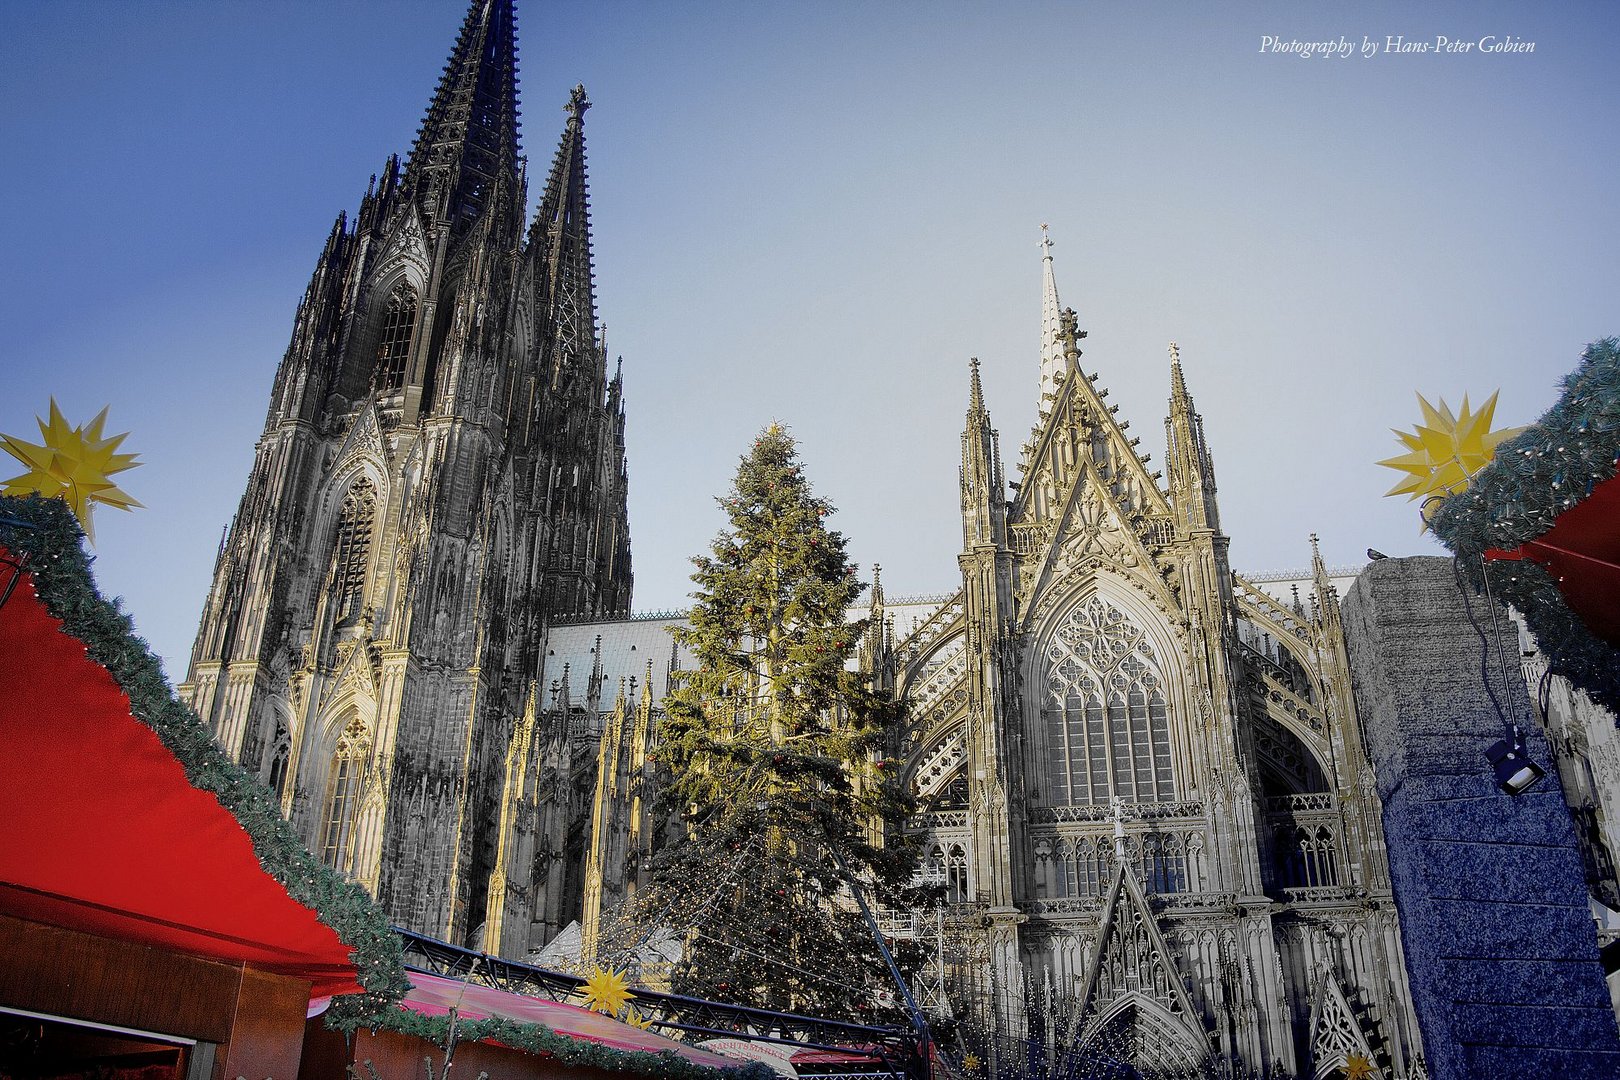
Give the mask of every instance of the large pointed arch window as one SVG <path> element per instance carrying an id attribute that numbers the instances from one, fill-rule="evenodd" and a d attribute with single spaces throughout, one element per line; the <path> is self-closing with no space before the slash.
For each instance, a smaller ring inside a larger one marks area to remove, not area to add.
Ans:
<path id="1" fill-rule="evenodd" d="M 365 726 L 357 716 L 348 723 L 335 749 L 329 770 L 324 820 L 321 835 L 322 861 L 336 869 L 342 869 L 351 845 L 353 822 L 362 780 L 368 739 Z"/>
<path id="2" fill-rule="evenodd" d="M 1048 801 L 1053 806 L 1107 804 L 1116 794 L 1128 802 L 1170 801 L 1175 799 L 1166 697 L 1159 665 L 1143 631 L 1105 599 L 1095 596 L 1075 610 L 1046 646 L 1047 678 L 1042 712 L 1046 730 Z"/>
<path id="3" fill-rule="evenodd" d="M 343 501 L 334 550 L 332 599 L 335 623 L 339 625 L 351 622 L 359 616 L 363 598 L 376 506 L 375 489 L 369 479 L 362 478 L 353 485 Z"/>
<path id="4" fill-rule="evenodd" d="M 384 311 L 378 340 L 377 357 L 374 373 L 374 384 L 379 391 L 385 393 L 399 390 L 403 386 L 408 364 L 413 328 L 416 320 L 418 304 L 416 291 L 407 283 L 401 282 L 391 293 Z"/>

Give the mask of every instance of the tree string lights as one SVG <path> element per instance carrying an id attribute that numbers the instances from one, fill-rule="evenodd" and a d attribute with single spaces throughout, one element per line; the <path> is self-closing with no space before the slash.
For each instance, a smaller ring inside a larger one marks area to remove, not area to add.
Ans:
<path id="1" fill-rule="evenodd" d="M 890 981 L 865 919 L 850 901 L 834 851 L 881 903 L 898 904 L 916 866 L 912 842 L 884 835 L 909 809 L 901 786 L 881 768 L 882 750 L 901 713 L 850 666 L 864 627 L 845 618 L 864 587 L 846 556 L 846 540 L 824 524 L 833 507 L 811 494 L 791 436 L 773 423 L 742 459 L 731 492 L 718 501 L 729 522 L 706 556 L 697 557 L 691 626 L 676 635 L 697 657 L 697 666 L 672 684 L 659 730 L 659 761 L 670 773 L 658 805 L 671 838 L 652 860 L 652 883 L 614 914 L 600 936 L 599 955 L 650 978 L 661 964 L 674 992 L 778 1011 L 872 1022 Z M 660 932 L 671 938 L 661 961 L 646 954 Z"/>

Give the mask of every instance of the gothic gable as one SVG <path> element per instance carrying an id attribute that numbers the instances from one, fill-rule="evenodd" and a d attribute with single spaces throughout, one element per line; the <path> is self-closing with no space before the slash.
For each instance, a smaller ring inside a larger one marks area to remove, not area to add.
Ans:
<path id="1" fill-rule="evenodd" d="M 1081 467 L 1089 464 L 1095 470 L 1094 481 L 1119 508 L 1139 531 L 1160 520 L 1168 523 L 1172 509 L 1157 485 L 1158 475 L 1148 472 L 1146 458 L 1135 451 L 1140 439 L 1125 434 L 1130 422 L 1116 419 L 1114 407 L 1103 405 L 1108 392 L 1078 369 L 1078 349 L 1069 353 L 1050 411 L 1043 410 L 1031 441 L 1024 446 L 1021 487 L 1008 517 L 1013 524 L 1035 524 L 1052 521 L 1062 513 L 1063 495 L 1078 483 Z"/>
<path id="2" fill-rule="evenodd" d="M 1015 549 L 1028 549 L 1019 560 L 1016 586 L 1023 626 L 1026 630 L 1051 613 L 1053 606 L 1073 593 L 1070 584 L 1095 571 L 1104 570 L 1117 574 L 1146 595 L 1155 606 L 1173 619 L 1177 613 L 1175 599 L 1154 561 L 1154 555 L 1137 531 L 1126 521 L 1093 463 L 1081 462 L 1073 486 L 1062 493 L 1061 517 L 1031 527 L 1017 524 L 1012 527 Z"/>
<path id="3" fill-rule="evenodd" d="M 340 477 L 367 462 L 375 463 L 379 470 L 379 481 L 389 473 L 389 453 L 378 418 L 374 402 L 368 402 L 356 416 L 332 458 L 331 475 Z"/>
<path id="4" fill-rule="evenodd" d="M 425 230 L 417 209 L 408 203 L 395 221 L 391 232 L 373 263 L 370 279 L 374 286 L 380 285 L 386 287 L 402 276 L 409 278 L 420 288 L 428 281 L 430 264 Z"/>
<path id="5" fill-rule="evenodd" d="M 1310 1047 L 1313 1070 L 1311 1075 L 1319 1080 L 1347 1071 L 1350 1059 L 1357 1057 L 1369 1064 L 1375 1061 L 1371 1047 L 1348 1001 L 1331 970 L 1324 967 L 1321 973 L 1310 1022 Z"/>
<path id="6" fill-rule="evenodd" d="M 375 659 L 370 650 L 361 643 L 351 641 L 341 643 L 338 647 L 336 671 L 326 680 L 321 694 L 320 711 L 328 723 L 353 707 L 358 714 L 369 718 L 375 714 L 378 695 L 378 683 Z"/>
<path id="7" fill-rule="evenodd" d="M 1081 997 L 1081 1015 L 1086 1018 L 1089 1038 L 1115 1010 L 1114 1006 L 1126 997 L 1145 997 L 1189 1029 L 1189 1034 L 1196 1030 L 1199 1022 L 1172 956 L 1149 905 L 1122 859 L 1118 864 L 1113 886 L 1103 907 L 1097 947 Z"/>

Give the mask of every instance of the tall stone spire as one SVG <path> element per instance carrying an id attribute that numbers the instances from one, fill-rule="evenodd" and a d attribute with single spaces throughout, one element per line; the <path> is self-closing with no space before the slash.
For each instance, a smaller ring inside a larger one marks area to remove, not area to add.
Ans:
<path id="1" fill-rule="evenodd" d="M 517 187 L 519 138 L 516 63 L 515 22 L 512 0 L 474 0 L 417 136 L 406 167 L 406 184 L 429 217 L 444 217 L 456 232 L 477 220 L 499 190 L 510 200 Z"/>
<path id="2" fill-rule="evenodd" d="M 1048 395 L 1054 394 L 1065 364 L 1064 345 L 1061 334 L 1060 317 L 1061 309 L 1056 288 L 1051 250 L 1053 246 L 1047 231 L 1048 225 L 1041 224 L 1042 236 L 1040 243 L 1043 253 L 1042 343 L 1041 350 L 1040 409 L 1045 410 Z"/>
<path id="3" fill-rule="evenodd" d="M 548 374 L 554 385 L 561 381 L 568 365 L 579 365 L 597 347 L 583 115 L 591 106 L 583 85 L 575 85 L 564 110 L 568 118 L 529 234 L 527 256 L 538 263 L 539 301 L 552 317 L 553 341 L 545 343 L 550 354 Z"/>

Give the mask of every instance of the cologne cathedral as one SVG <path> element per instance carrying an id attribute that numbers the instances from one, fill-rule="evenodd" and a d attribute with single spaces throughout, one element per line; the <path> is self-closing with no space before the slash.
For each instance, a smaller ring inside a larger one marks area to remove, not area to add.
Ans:
<path id="1" fill-rule="evenodd" d="M 526 946 L 535 912 L 542 922 L 580 888 L 556 857 L 579 800 L 568 786 L 567 741 L 540 720 L 535 681 L 549 624 L 560 617 L 625 617 L 632 594 L 620 377 L 609 370 L 595 315 L 583 124 L 589 101 L 576 86 L 535 218 L 527 223 L 528 182 L 519 147 L 514 14 L 510 0 L 473 3 L 407 159 L 390 158 L 366 190 L 354 220 L 338 215 L 298 308 L 242 502 L 222 543 L 182 692 L 229 753 L 268 783 L 312 851 L 371 890 L 394 922 L 446 939 Z"/>
<path id="2" fill-rule="evenodd" d="M 519 139 L 512 0 L 474 0 L 409 156 L 389 159 L 350 218 L 338 216 L 296 314 L 244 496 L 221 547 L 183 691 L 229 753 L 268 784 L 313 852 L 372 891 L 394 922 L 424 934 L 515 958 L 561 942 L 588 949 L 604 911 L 636 889 L 653 837 L 645 812 L 656 705 L 682 658 L 666 631 L 678 618 L 632 617 L 621 377 L 610 371 L 594 305 L 581 87 L 569 96 L 561 139 L 532 221 Z M 1082 360 L 1077 316 L 1059 305 L 1049 244 L 1044 252 L 1043 351 L 1030 374 L 1041 417 L 1009 484 L 975 365 L 961 443 L 959 587 L 927 602 L 888 602 L 874 583 L 862 665 L 909 706 L 909 728 L 896 738 L 926 835 L 924 873 L 943 887 L 945 914 L 892 921 L 931 952 L 928 1005 L 994 1047 L 1021 1041 L 1061 1053 L 1103 1053 L 1146 1076 L 1326 1076 L 1354 1060 L 1389 1078 L 1423 1075 L 1371 772 L 1360 743 L 1333 578 L 1320 560 L 1290 597 L 1233 574 L 1219 520 L 1213 457 L 1172 347 L 1165 475 L 1153 472 Z"/>

